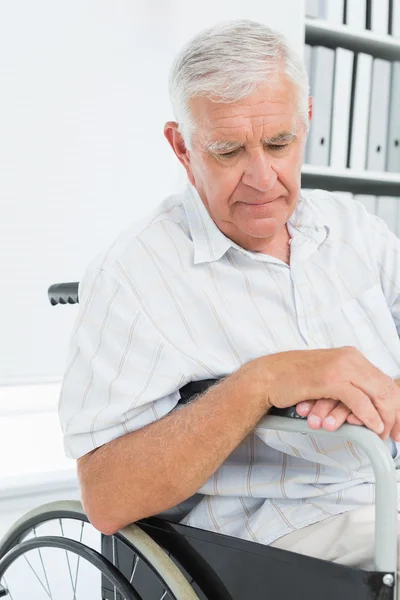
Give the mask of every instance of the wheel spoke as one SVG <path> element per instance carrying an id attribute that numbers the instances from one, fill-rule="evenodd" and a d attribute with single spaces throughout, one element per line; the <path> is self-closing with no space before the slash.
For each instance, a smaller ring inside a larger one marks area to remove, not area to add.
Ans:
<path id="1" fill-rule="evenodd" d="M 43 570 L 48 589 L 47 593 L 52 600 L 52 596 L 50 586 L 48 581 L 47 574 L 45 569 L 43 560 L 42 555 L 40 549 L 38 549 L 38 551 Z M 28 563 L 33 572 L 42 586 L 45 590 L 46 592 L 46 589 L 44 585 L 41 581 L 40 579 L 31 565 L 29 561 L 25 556 L 24 558 Z M 33 529 L 34 537 L 37 538 L 36 527 L 33 527 Z"/>
<path id="2" fill-rule="evenodd" d="M 78 577 L 80 562 L 81 557 L 79 556 L 78 556 L 76 573 L 75 578 L 75 582 L 74 587 L 76 593 L 76 591 L 77 581 Z M 82 542 L 83 534 L 84 523 L 82 520 L 81 526 L 81 530 L 79 542 L 81 543 Z"/>
<path id="3" fill-rule="evenodd" d="M 132 569 L 132 573 L 130 579 L 130 583 L 132 583 L 135 573 L 139 561 L 139 557 L 136 553 L 135 555 Z"/>
<path id="4" fill-rule="evenodd" d="M 28 564 L 32 571 L 35 576 L 43 588 L 50 599 L 51 600 L 53 600 L 51 593 L 51 590 L 48 591 L 41 580 L 40 579 L 36 572 L 33 568 L 27 557 L 24 555 L 23 557 Z"/>
<path id="5" fill-rule="evenodd" d="M 52 598 L 53 598 L 53 594 L 51 592 L 49 581 L 47 578 L 47 573 L 44 564 L 42 554 L 40 550 L 40 548 L 38 548 L 39 555 L 40 559 L 41 564 L 42 562 L 42 567 L 44 575 L 44 577 L 46 581 L 49 592 L 49 597 Z M 36 529 L 36 527 L 33 527 L 33 533 L 35 537 L 36 538 L 37 538 Z M 33 571 L 35 570 L 31 567 Z"/>
<path id="6" fill-rule="evenodd" d="M 50 595 L 51 598 L 53 599 L 50 586 L 48 579 L 46 570 L 44 564 L 43 557 L 42 559 L 42 554 L 40 549 L 38 549 L 39 554 L 41 562 L 45 577 L 47 585 Z"/>
<path id="7" fill-rule="evenodd" d="M 73 593 L 73 600 L 76 600 L 76 592 L 72 575 L 71 567 L 69 558 L 68 553 L 69 552 L 65 551 L 65 554 L 67 562 L 70 579 Z M 59 518 L 60 527 L 62 535 L 62 537 L 65 537 L 64 531 L 61 518 L 60 520 Z"/>
<path id="8" fill-rule="evenodd" d="M 10 591 L 9 593 L 9 587 L 5 578 L 4 576 L 4 581 L 6 590 L 8 590 L 8 595 L 10 596 L 10 600 L 13 600 L 13 596 L 12 595 Z"/>
<path id="9" fill-rule="evenodd" d="M 115 547 L 116 543 L 115 536 L 113 536 L 112 539 L 112 545 L 113 561 L 112 561 L 114 566 L 116 566 L 116 549 Z M 113 586 L 114 588 L 114 600 L 117 600 L 117 591 L 115 586 Z"/>

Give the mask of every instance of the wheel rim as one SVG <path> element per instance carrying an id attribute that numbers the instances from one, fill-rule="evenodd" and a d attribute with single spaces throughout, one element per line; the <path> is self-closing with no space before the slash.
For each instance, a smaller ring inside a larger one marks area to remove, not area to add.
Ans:
<path id="1" fill-rule="evenodd" d="M 84 513 L 65 508 L 57 509 L 57 505 L 64 506 L 69 505 L 73 506 L 78 503 L 58 502 L 43 506 L 43 512 L 39 511 L 30 518 L 30 513 L 18 523 L 0 544 L 0 560 L 14 548 L 28 539 L 39 539 L 46 535 L 55 535 L 61 539 L 66 536 L 101 552 L 101 533 L 94 529 Z M 114 554 L 114 548 L 118 549 L 115 555 L 119 556 L 121 545 L 129 549 L 132 557 L 129 571 L 125 569 L 123 574 L 137 592 L 150 600 L 182 600 L 186 598 L 199 599 L 191 586 L 193 580 L 186 580 L 180 571 L 179 576 L 187 586 L 177 583 L 164 575 L 163 571 L 159 572 L 141 551 L 141 546 L 138 550 L 124 534 L 125 529 L 112 536 L 105 536 L 107 540 L 112 540 L 113 548 L 113 557 L 107 555 L 112 564 L 116 564 Z M 110 592 L 110 596 L 106 596 L 107 600 L 121 600 L 120 595 Z M 146 573 L 146 594 L 143 593 L 143 587 L 144 573 Z M 97 539 L 83 535 L 85 530 L 91 532 Z M 75 527 L 75 532 L 71 531 L 71 522 Z M 57 531 L 53 530 L 56 525 Z"/>
<path id="2" fill-rule="evenodd" d="M 80 593 L 78 587 L 78 578 L 79 568 L 82 563 L 80 558 L 99 571 L 101 578 L 107 578 L 114 588 L 115 592 L 119 594 L 123 600 L 144 600 L 141 596 L 135 591 L 118 569 L 99 553 L 90 547 L 71 539 L 52 536 L 45 536 L 24 541 L 8 552 L 0 561 L 0 581 L 3 589 L 2 596 L 11 600 L 18 600 L 26 595 L 26 588 L 29 587 L 30 599 L 48 598 L 52 600 L 68 598 L 88 600 L 87 588 Z M 60 571 L 51 574 L 46 567 L 43 557 L 43 549 L 52 549 L 58 552 L 65 552 L 67 569 L 69 573 L 70 590 L 63 588 L 60 579 Z M 23 582 L 12 591 L 7 575 L 13 577 L 16 573 L 20 577 L 20 570 L 16 570 L 15 574 L 12 571 L 19 559 L 25 559 L 32 573 L 29 582 Z M 77 556 L 77 566 L 74 577 L 71 558 L 71 554 Z M 41 564 L 42 569 L 35 569 L 33 558 L 38 559 L 35 564 Z M 95 593 L 97 597 L 98 590 L 91 590 L 90 594 Z M 30 559 L 26 556 L 30 554 Z"/>

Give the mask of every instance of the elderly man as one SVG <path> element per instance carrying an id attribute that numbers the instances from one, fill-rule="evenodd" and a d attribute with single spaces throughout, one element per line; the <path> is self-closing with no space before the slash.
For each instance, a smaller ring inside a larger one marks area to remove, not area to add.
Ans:
<path id="1" fill-rule="evenodd" d="M 373 472 L 366 455 L 356 445 L 335 438 L 267 431 L 256 426 L 272 406 L 280 408 L 296 405 L 312 429 L 322 427 L 333 431 L 346 421 L 373 429 L 390 446 L 396 466 L 400 466 L 395 440 L 400 442 L 400 391 L 395 382 L 400 370 L 400 242 L 380 219 L 368 213 L 362 205 L 318 189 L 306 195 L 300 191 L 300 174 L 311 111 L 305 67 L 280 35 L 262 24 L 237 20 L 201 32 L 184 47 L 175 61 L 170 78 L 170 90 L 176 121 L 165 124 L 165 136 L 187 173 L 188 187 L 181 193 L 167 197 L 148 217 L 122 231 L 114 243 L 91 262 L 80 285 L 80 303 L 60 398 L 60 413 L 67 455 L 77 460 L 84 507 L 94 527 L 109 535 L 133 521 L 169 510 L 190 498 L 195 500 L 180 518 L 186 524 L 351 565 L 368 567 L 372 557 L 375 484 Z M 188 382 L 206 379 L 222 380 L 188 404 L 181 406 L 179 390 Z"/>

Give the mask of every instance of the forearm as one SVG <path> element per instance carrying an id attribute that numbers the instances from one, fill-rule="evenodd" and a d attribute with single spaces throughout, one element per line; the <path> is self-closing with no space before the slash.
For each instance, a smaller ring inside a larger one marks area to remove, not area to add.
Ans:
<path id="1" fill-rule="evenodd" d="M 91 522 L 104 533 L 112 533 L 131 522 L 156 514 L 176 505 L 192 495 L 201 487 L 256 425 L 266 412 L 268 404 L 253 367 L 249 362 L 241 369 L 212 388 L 197 400 L 150 425 L 110 442 L 79 461 L 78 470 L 81 486 L 83 504 Z"/>

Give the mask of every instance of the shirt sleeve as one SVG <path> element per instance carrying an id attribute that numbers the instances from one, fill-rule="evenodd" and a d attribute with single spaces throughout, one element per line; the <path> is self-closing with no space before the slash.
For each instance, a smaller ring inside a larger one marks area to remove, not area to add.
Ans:
<path id="1" fill-rule="evenodd" d="M 383 291 L 392 315 L 396 325 L 397 332 L 400 334 L 400 240 L 389 228 L 383 219 L 369 212 L 360 201 L 355 201 L 358 206 L 358 223 L 364 235 L 366 243 L 373 258 L 376 262 Z"/>
<path id="2" fill-rule="evenodd" d="M 88 267 L 79 287 L 79 309 L 71 337 L 66 368 L 59 397 L 59 416 L 64 438 L 64 449 L 67 457 L 76 459 L 104 444 L 155 421 L 169 413 L 177 404 L 180 398 L 179 389 L 186 381 L 181 368 L 182 362 L 176 350 L 162 336 L 159 330 L 140 309 L 128 285 L 109 272 L 98 268 Z"/>

